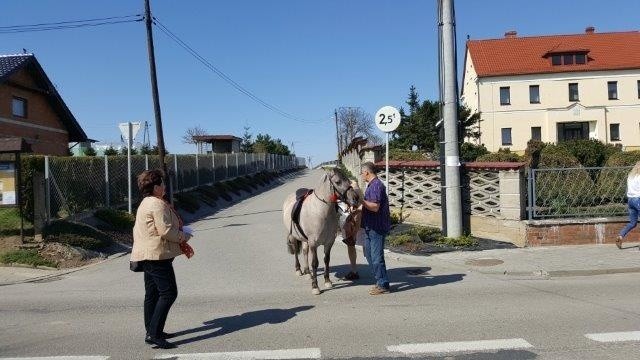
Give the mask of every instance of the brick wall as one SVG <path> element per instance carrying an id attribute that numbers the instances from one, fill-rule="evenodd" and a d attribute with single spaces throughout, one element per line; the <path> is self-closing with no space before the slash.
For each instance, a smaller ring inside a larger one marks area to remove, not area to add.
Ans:
<path id="1" fill-rule="evenodd" d="M 37 154 L 58 155 L 68 155 L 68 135 L 64 126 L 58 116 L 52 108 L 46 95 L 6 83 L 0 84 L 0 119 L 4 119 L 32 125 L 36 125 L 48 128 L 62 130 L 63 132 L 8 123 L 4 121 L 0 123 L 0 136 L 11 136 L 22 137 L 32 144 L 32 151 Z M 9 81 L 28 88 L 40 88 L 25 68 L 10 77 Z M 12 113 L 12 100 L 14 96 L 27 99 L 27 118 L 15 117 Z"/>
<path id="2" fill-rule="evenodd" d="M 615 243 L 615 239 L 619 232 L 627 223 L 626 219 L 622 218 L 602 218 L 598 219 L 578 220 L 580 219 L 569 220 L 564 220 L 530 221 L 526 229 L 526 246 L 575 245 L 602 244 L 611 244 Z M 636 228 L 628 234 L 624 241 L 640 242 L 640 228 Z"/>

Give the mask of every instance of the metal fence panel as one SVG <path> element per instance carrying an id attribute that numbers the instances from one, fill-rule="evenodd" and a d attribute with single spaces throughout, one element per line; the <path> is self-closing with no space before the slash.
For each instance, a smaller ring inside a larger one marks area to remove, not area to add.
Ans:
<path id="1" fill-rule="evenodd" d="M 531 169 L 529 184 L 533 187 L 529 192 L 529 212 L 534 219 L 549 218 L 563 218 L 609 216 L 622 216 L 627 214 L 626 199 L 626 178 L 631 167 L 595 167 L 588 168 Z"/>

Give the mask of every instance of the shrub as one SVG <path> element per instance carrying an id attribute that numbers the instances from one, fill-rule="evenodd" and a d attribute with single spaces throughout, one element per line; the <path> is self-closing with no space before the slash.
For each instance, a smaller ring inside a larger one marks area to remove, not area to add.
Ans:
<path id="1" fill-rule="evenodd" d="M 414 242 L 414 235 L 412 235 L 407 233 L 403 233 L 401 234 L 397 234 L 389 235 L 387 238 L 388 243 L 393 246 L 397 246 L 402 245 L 408 243 Z"/>
<path id="2" fill-rule="evenodd" d="M 607 157 L 616 152 L 620 152 L 622 150 L 612 145 L 607 146 L 599 140 L 593 139 L 585 139 L 583 140 L 572 140 L 559 143 L 558 146 L 564 148 L 575 157 L 582 166 L 587 167 L 600 167 L 604 165 L 607 159 Z"/>
<path id="3" fill-rule="evenodd" d="M 421 226 L 416 226 L 411 229 L 409 233 L 419 237 L 422 242 L 431 242 L 436 240 L 443 235 L 441 235 L 441 230 L 437 228 Z"/>
<path id="4" fill-rule="evenodd" d="M 428 155 L 420 151 L 411 151 L 399 149 L 389 149 L 389 160 L 406 161 L 420 161 L 429 160 Z"/>
<path id="5" fill-rule="evenodd" d="M 570 170 L 558 170 L 540 171 L 536 173 L 536 205 L 549 208 L 556 213 L 564 213 L 569 207 L 579 205 L 589 205 L 597 202 L 597 195 L 594 191 L 594 183 L 588 171 L 580 168 L 579 162 L 565 147 L 551 144 L 549 144 L 542 149 L 540 159 L 539 168 L 578 168 Z"/>
<path id="6" fill-rule="evenodd" d="M 0 263 L 10 264 L 15 263 L 24 264 L 34 266 L 41 266 L 56 267 L 57 265 L 55 262 L 45 259 L 35 250 L 20 249 L 12 251 L 0 255 Z"/>
<path id="7" fill-rule="evenodd" d="M 110 209 L 100 209 L 95 212 L 94 216 L 110 225 L 114 228 L 123 231 L 129 231 L 133 228 L 135 221 L 135 217 L 127 212 L 118 210 Z"/>
<path id="8" fill-rule="evenodd" d="M 91 147 L 85 148 L 83 152 L 85 156 L 95 156 L 97 155 L 96 150 Z"/>
<path id="9" fill-rule="evenodd" d="M 542 150 L 547 144 L 539 140 L 534 140 L 532 139 L 527 142 L 527 147 L 525 150 L 525 160 L 527 164 L 530 168 L 538 168 L 541 154 Z"/>
<path id="10" fill-rule="evenodd" d="M 214 201 L 218 200 L 219 196 L 218 191 L 212 186 L 207 185 L 203 186 L 200 186 L 197 190 Z"/>
<path id="11" fill-rule="evenodd" d="M 579 167 L 580 163 L 576 157 L 570 153 L 566 147 L 552 144 L 548 144 L 541 150 L 539 168 L 556 168 L 575 167 Z"/>
<path id="12" fill-rule="evenodd" d="M 472 236 L 468 235 L 464 235 L 457 238 L 442 237 L 436 241 L 436 244 L 440 245 L 456 247 L 473 247 L 478 245 L 478 242 Z"/>
<path id="13" fill-rule="evenodd" d="M 390 212 L 391 224 L 398 224 L 402 223 L 403 220 L 402 213 L 401 211 L 393 210 Z"/>
<path id="14" fill-rule="evenodd" d="M 36 174 L 37 173 L 44 174 L 44 156 L 26 156 L 21 158 L 21 179 L 22 177 L 21 196 L 25 219 L 30 222 L 33 222 L 34 216 L 34 195 L 33 180 Z"/>
<path id="15" fill-rule="evenodd" d="M 111 146 L 104 151 L 104 155 L 111 156 L 113 156 L 118 155 L 118 151 L 114 148 Z"/>
<path id="16" fill-rule="evenodd" d="M 637 151 L 619 152 L 611 154 L 607 160 L 606 165 L 607 167 L 628 166 L 633 166 L 640 161 L 640 151 L 636 150 Z"/>
<path id="17" fill-rule="evenodd" d="M 477 158 L 484 155 L 489 154 L 489 152 L 483 144 L 477 145 L 470 143 L 465 142 L 461 145 L 460 150 L 460 156 L 463 161 L 467 162 L 471 162 L 476 161 Z"/>
<path id="18" fill-rule="evenodd" d="M 88 225 L 64 220 L 58 220 L 52 222 L 43 228 L 43 236 L 46 242 L 57 242 L 86 249 L 93 250 L 103 248 L 110 244 L 110 238 L 104 233 Z"/>
<path id="19" fill-rule="evenodd" d="M 487 154 L 477 157 L 476 161 L 481 162 L 517 162 L 522 160 L 520 156 L 516 153 L 512 153 L 509 149 L 500 149 L 496 152 Z"/>

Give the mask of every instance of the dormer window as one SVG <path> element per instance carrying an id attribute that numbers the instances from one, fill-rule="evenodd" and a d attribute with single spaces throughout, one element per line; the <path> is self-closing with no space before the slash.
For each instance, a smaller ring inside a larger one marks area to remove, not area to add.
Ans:
<path id="1" fill-rule="evenodd" d="M 552 52 L 547 53 L 544 57 L 551 58 L 551 63 L 553 66 L 566 65 L 581 65 L 586 64 L 588 60 L 587 55 L 588 50 L 581 49 L 572 51 L 570 50 L 566 51 L 560 51 L 556 50 Z"/>

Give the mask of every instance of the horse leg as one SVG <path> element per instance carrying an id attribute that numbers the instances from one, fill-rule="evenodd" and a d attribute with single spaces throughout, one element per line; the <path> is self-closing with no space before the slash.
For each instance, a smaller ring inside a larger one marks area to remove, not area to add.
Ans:
<path id="1" fill-rule="evenodd" d="M 302 249 L 304 265 L 302 273 L 302 275 L 308 274 L 310 279 L 311 277 L 309 269 L 309 247 L 308 242 L 302 242 Z"/>
<path id="2" fill-rule="evenodd" d="M 329 277 L 330 271 L 330 253 L 332 245 L 333 244 L 329 245 L 325 245 L 324 248 L 325 253 L 324 258 L 325 269 L 324 274 L 324 279 L 325 283 L 324 284 L 325 288 L 332 288 L 332 282 L 331 282 Z"/>
<path id="3" fill-rule="evenodd" d="M 318 295 L 321 293 L 318 287 L 317 278 L 317 271 L 319 263 L 318 259 L 317 250 L 317 246 L 311 248 L 312 260 L 312 271 L 311 275 L 312 283 L 312 292 L 314 295 Z"/>
<path id="4" fill-rule="evenodd" d="M 301 266 L 300 265 L 299 259 L 300 247 L 300 241 L 294 238 L 290 235 L 289 234 L 288 241 L 287 245 L 288 243 L 289 252 L 294 255 L 295 263 L 295 272 L 298 276 L 302 276 Z"/>

